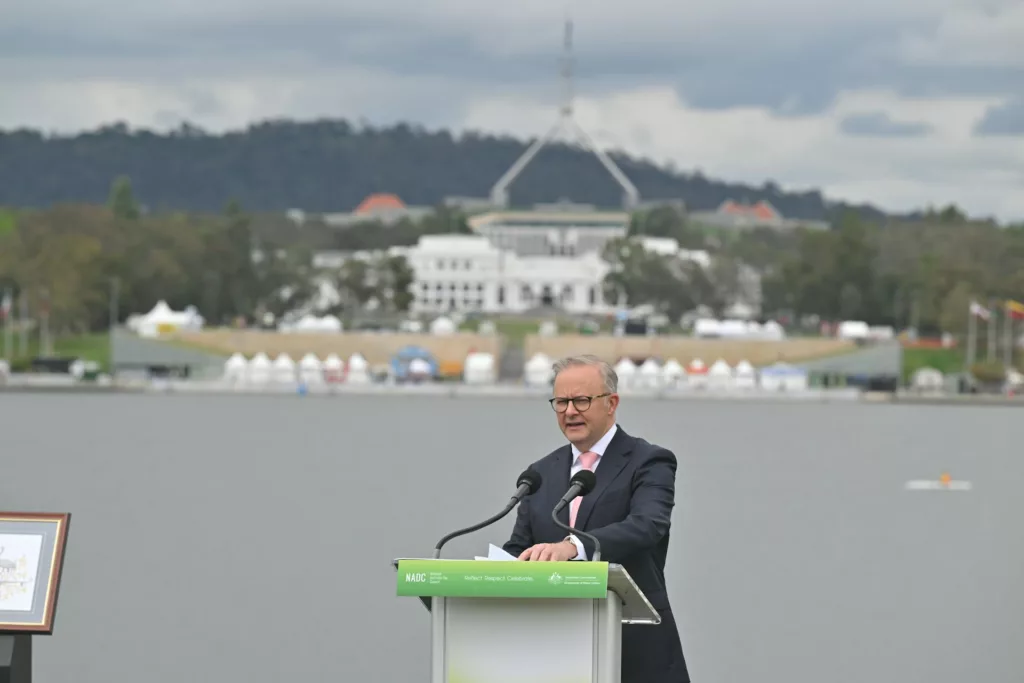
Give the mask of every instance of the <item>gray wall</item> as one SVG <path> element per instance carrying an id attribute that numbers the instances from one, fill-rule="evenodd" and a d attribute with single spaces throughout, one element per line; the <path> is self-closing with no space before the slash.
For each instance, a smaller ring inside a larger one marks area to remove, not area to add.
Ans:
<path id="1" fill-rule="evenodd" d="M 197 372 L 218 373 L 222 371 L 223 365 L 228 356 L 203 351 L 155 339 L 142 338 L 124 329 L 118 329 L 113 332 L 112 354 L 111 363 L 116 367 L 159 365 L 189 366 Z"/>
<path id="2" fill-rule="evenodd" d="M 902 371 L 902 346 L 897 342 L 881 343 L 865 347 L 852 352 L 797 364 L 796 365 L 810 372 L 821 373 L 830 373 L 848 375 L 891 375 L 900 376 Z"/>

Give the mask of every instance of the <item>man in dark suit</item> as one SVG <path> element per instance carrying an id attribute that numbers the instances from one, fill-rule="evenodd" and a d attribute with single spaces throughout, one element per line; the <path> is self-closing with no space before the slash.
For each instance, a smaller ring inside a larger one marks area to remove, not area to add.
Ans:
<path id="1" fill-rule="evenodd" d="M 561 521 L 593 535 L 601 542 L 602 560 L 622 565 L 661 616 L 661 625 L 623 625 L 621 683 L 687 683 L 690 679 L 668 597 L 664 574 L 674 496 L 676 459 L 671 451 L 627 434 L 616 422 L 618 378 L 611 365 L 593 356 L 574 356 L 555 363 L 554 397 L 550 400 L 559 425 L 569 442 L 533 464 L 545 483 L 538 492 L 522 500 L 512 534 L 504 549 L 524 561 L 586 560 L 594 553 L 591 541 L 566 535 L 551 521 L 551 511 L 568 488 L 570 477 L 584 467 L 595 471 L 596 488 L 563 511 Z"/>

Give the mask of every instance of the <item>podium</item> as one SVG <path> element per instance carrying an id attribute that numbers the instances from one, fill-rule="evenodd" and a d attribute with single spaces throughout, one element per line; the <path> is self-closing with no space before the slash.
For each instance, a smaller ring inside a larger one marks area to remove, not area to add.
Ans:
<path id="1" fill-rule="evenodd" d="M 430 613 L 431 635 L 431 683 L 519 683 L 525 679 L 535 683 L 620 683 L 621 674 L 621 624 L 660 624 L 661 618 L 621 565 L 584 561 L 552 562 L 410 559 L 396 559 L 398 596 L 419 598 Z"/>

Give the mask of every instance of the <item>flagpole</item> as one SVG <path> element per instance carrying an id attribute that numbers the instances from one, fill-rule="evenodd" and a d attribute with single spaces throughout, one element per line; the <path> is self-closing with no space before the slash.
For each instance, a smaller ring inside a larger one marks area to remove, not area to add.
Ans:
<path id="1" fill-rule="evenodd" d="M 969 310 L 969 316 L 967 336 L 967 346 L 965 356 L 965 370 L 969 371 L 973 365 L 974 361 L 976 342 L 976 314 L 973 303 Z"/>
<path id="2" fill-rule="evenodd" d="M 19 356 L 29 356 L 28 335 L 28 306 L 27 291 L 23 288 L 20 294 L 20 331 L 19 329 L 20 352 Z"/>
<path id="3" fill-rule="evenodd" d="M 995 306 L 988 305 L 989 311 L 987 337 L 987 348 L 988 346 L 987 360 L 991 362 L 996 360 L 996 344 L 997 332 L 995 316 Z"/>
<path id="4" fill-rule="evenodd" d="M 1013 336 L 1013 319 L 1008 305 L 1005 302 L 1003 307 L 1004 329 L 1004 368 L 1008 369 L 1012 366 L 1013 358 L 1012 340 Z"/>
<path id="5" fill-rule="evenodd" d="M 6 288 L 2 302 L 3 310 L 3 337 L 4 341 L 3 352 L 3 358 L 9 361 L 13 360 L 12 353 L 12 336 L 11 314 L 13 310 L 13 297 L 11 288 Z"/>

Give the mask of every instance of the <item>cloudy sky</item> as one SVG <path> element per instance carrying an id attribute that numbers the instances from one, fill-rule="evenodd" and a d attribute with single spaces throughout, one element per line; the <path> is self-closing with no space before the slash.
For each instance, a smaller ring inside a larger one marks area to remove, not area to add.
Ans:
<path id="1" fill-rule="evenodd" d="M 660 0 L 514 0 L 177 0 L 161 4 L 124 0 L 13 0 L 0 23 L 0 126 L 71 132 L 118 120 L 160 130 L 187 120 L 211 131 L 238 128 L 258 119 L 338 117 L 381 123 L 405 120 L 429 126 L 506 132 L 525 137 L 541 134 L 553 123 L 560 90 L 556 73 L 566 12 L 575 21 L 577 120 L 602 144 L 726 180 L 760 183 L 771 178 L 787 189 L 823 188 L 830 198 L 871 202 L 894 211 L 955 202 L 974 215 L 1024 219 L 1024 0 L 717 0 L 701 3 Z"/>

